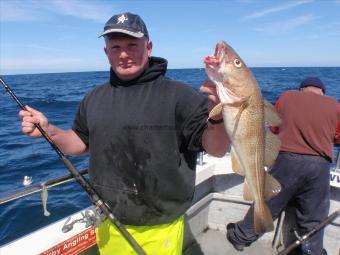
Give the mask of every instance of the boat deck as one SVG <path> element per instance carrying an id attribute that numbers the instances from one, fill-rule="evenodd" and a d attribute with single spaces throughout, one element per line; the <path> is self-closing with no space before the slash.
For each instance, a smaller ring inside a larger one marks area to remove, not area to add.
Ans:
<path id="1" fill-rule="evenodd" d="M 196 255 L 200 254 L 213 255 L 220 255 L 224 254 L 233 255 L 252 255 L 256 254 L 267 255 L 272 255 L 271 242 L 267 240 L 261 240 L 251 245 L 250 247 L 246 247 L 242 252 L 235 250 L 231 244 L 227 240 L 224 232 L 208 229 L 201 233 L 195 238 L 198 244 L 194 244 L 190 246 L 184 251 L 184 255 Z"/>
<path id="2" fill-rule="evenodd" d="M 283 226 L 279 231 L 278 236 L 274 237 L 274 231 L 266 233 L 257 241 L 250 246 L 245 248 L 243 252 L 236 251 L 226 238 L 226 231 L 225 226 L 231 222 L 237 222 L 243 218 L 251 203 L 243 200 L 243 184 L 244 178 L 231 172 L 231 162 L 229 157 L 219 158 L 215 158 L 208 155 L 203 159 L 204 164 L 197 167 L 197 178 L 194 202 L 192 206 L 186 213 L 189 227 L 195 240 L 199 244 L 189 245 L 184 244 L 185 250 L 185 255 L 192 254 L 205 254 L 209 255 L 236 254 L 240 255 L 245 254 L 259 254 L 263 255 L 272 254 L 276 254 L 280 251 L 296 240 L 291 231 L 295 223 L 294 218 L 295 213 L 291 208 L 287 208 L 283 217 Z M 330 224 L 326 226 L 325 231 L 324 246 L 329 255 L 340 255 L 340 237 L 339 233 L 340 217 L 338 217 Z M 331 199 L 330 214 L 340 208 L 340 189 L 333 187 L 331 189 Z M 275 237 L 276 249 L 271 246 Z M 274 223 L 275 228 L 277 228 L 277 219 Z M 186 233 L 186 239 L 190 239 Z M 192 251 L 196 249 L 196 253 Z"/>

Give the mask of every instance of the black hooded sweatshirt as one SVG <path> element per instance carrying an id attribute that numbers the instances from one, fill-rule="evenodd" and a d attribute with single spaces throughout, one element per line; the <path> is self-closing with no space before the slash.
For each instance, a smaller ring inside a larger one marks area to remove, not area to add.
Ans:
<path id="1" fill-rule="evenodd" d="M 172 80 L 165 76 L 167 68 L 167 60 L 160 58 L 152 57 L 149 64 L 149 68 L 135 80 L 126 82 L 119 79 L 111 69 L 110 76 L 110 81 L 95 88 L 87 94 L 81 102 L 74 122 L 73 129 L 86 145 L 90 154 L 89 171 L 91 182 L 96 190 L 104 201 L 111 208 L 113 213 L 123 224 L 134 225 L 151 225 L 168 223 L 184 214 L 190 205 L 193 196 L 195 184 L 195 173 L 197 152 L 203 150 L 201 141 L 208 113 L 207 106 L 207 99 L 192 87 L 183 83 Z"/>

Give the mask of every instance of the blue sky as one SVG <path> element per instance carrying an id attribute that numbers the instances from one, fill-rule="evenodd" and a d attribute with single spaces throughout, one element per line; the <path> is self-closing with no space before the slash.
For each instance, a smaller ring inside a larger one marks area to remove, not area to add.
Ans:
<path id="1" fill-rule="evenodd" d="M 139 14 L 148 26 L 150 37 L 153 42 L 153 55 L 168 58 L 170 68 L 203 68 L 203 57 L 213 53 L 216 43 L 221 40 L 228 42 L 250 67 L 283 66 L 340 66 L 340 0 L 291 0 L 287 1 L 253 0 L 204 0 L 188 1 L 184 0 L 156 1 L 128 0 L 124 1 L 84 0 L 0 0 L 0 74 L 40 73 L 53 72 L 97 71 L 108 70 L 109 66 L 103 50 L 104 43 L 102 38 L 98 38 L 105 22 L 114 14 L 127 11 Z"/>

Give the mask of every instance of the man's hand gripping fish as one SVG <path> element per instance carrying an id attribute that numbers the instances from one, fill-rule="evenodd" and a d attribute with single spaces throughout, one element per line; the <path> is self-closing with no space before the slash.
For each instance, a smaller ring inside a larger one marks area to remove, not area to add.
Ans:
<path id="1" fill-rule="evenodd" d="M 221 42 L 217 44 L 214 56 L 206 57 L 205 61 L 207 74 L 211 80 L 215 83 L 218 95 L 221 103 L 212 110 L 209 117 L 222 113 L 225 128 L 231 141 L 231 154 L 233 171 L 241 175 L 245 175 L 244 194 L 244 199 L 254 201 L 254 218 L 255 232 L 260 234 L 274 229 L 271 213 L 264 200 L 276 195 L 281 190 L 281 186 L 273 177 L 266 173 L 265 166 L 270 167 L 274 162 L 278 154 L 280 143 L 279 138 L 273 134 L 265 127 L 265 123 L 268 125 L 277 126 L 280 122 L 280 118 L 274 110 L 274 107 L 262 97 L 260 89 L 254 77 L 243 61 L 233 49 L 226 42 Z"/>

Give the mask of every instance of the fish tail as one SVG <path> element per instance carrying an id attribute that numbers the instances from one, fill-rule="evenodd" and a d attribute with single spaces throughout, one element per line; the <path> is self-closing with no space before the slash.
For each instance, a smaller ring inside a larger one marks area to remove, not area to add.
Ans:
<path id="1" fill-rule="evenodd" d="M 271 231 L 275 228 L 274 227 L 272 216 L 270 211 L 266 203 L 262 202 L 263 203 L 255 203 L 254 212 L 254 221 L 255 231 L 258 235 L 259 234 Z"/>

